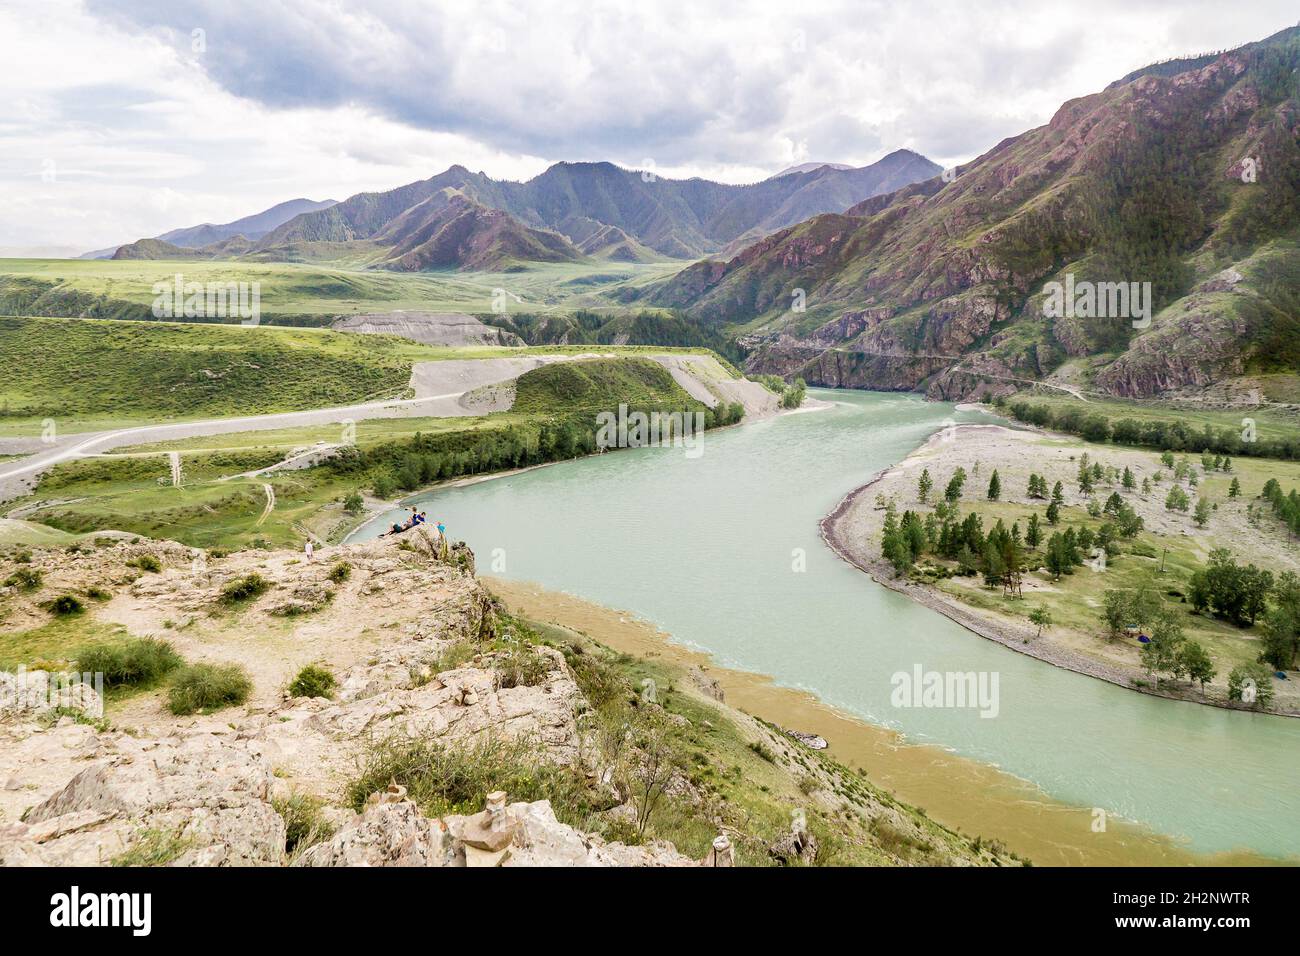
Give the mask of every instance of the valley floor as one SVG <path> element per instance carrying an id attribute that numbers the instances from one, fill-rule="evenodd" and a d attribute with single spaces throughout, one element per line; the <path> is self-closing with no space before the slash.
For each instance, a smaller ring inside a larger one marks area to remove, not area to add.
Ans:
<path id="1" fill-rule="evenodd" d="M 1223 707 L 1241 707 L 1227 699 L 1227 675 L 1234 666 L 1254 662 L 1259 652 L 1259 627 L 1243 629 L 1192 610 L 1181 599 L 1192 571 L 1204 566 L 1212 549 L 1228 548 L 1240 564 L 1252 563 L 1271 572 L 1300 571 L 1300 550 L 1258 494 L 1268 478 L 1275 478 L 1288 490 L 1300 483 L 1300 464 L 1262 459 L 1233 459 L 1234 475 L 1213 472 L 1202 479 L 1199 491 L 1217 504 L 1206 528 L 1197 528 L 1190 513 L 1167 511 L 1164 500 L 1173 480 L 1155 451 L 1092 444 L 1060 434 L 990 425 L 957 425 L 939 432 L 909 456 L 850 493 L 822 523 L 822 536 L 838 555 L 884 585 L 952 619 L 974 633 L 1051 664 L 1145 693 Z M 1085 512 L 1086 499 L 1074 483 L 1082 453 L 1105 466 L 1132 470 L 1138 484 L 1165 471 L 1148 494 L 1098 484 L 1097 497 L 1102 500 L 1117 490 L 1143 519 L 1145 527 L 1129 548 L 1097 570 L 1087 564 L 1055 582 L 1045 569 L 1024 575 L 1023 597 L 1008 597 L 983 583 L 982 576 L 898 575 L 881 554 L 881 535 L 888 501 L 898 510 L 930 511 L 917 497 L 921 471 L 928 470 L 935 485 L 929 501 L 940 499 L 951 475 L 961 466 L 968 474 L 960 513 L 979 513 L 986 532 L 997 519 L 1023 526 L 1032 512 L 1042 513 L 1048 501 L 1029 499 L 1025 493 L 1030 473 L 1044 474 L 1049 488 L 1061 481 L 1066 502 L 1058 529 L 1043 522 L 1044 536 L 1072 525 L 1094 527 L 1101 522 Z M 1218 673 L 1203 692 L 1191 682 L 1167 679 L 1157 682 L 1143 669 L 1137 640 L 1107 640 L 1100 615 L 1104 590 L 1142 588 L 1174 596 L 1169 605 L 1189 609 L 1181 621 L 1188 637 L 1204 645 Z M 1273 713 L 1300 717 L 1300 680 L 1274 680 Z M 1047 607 L 1054 622 L 1040 633 L 1027 617 L 1034 607 Z M 996 469 L 1003 490 L 1000 501 L 987 501 L 984 489 Z M 1241 497 L 1228 498 L 1228 486 L 1234 476 L 1242 483 Z M 1251 505 L 1264 512 L 1254 521 L 1247 514 Z"/>

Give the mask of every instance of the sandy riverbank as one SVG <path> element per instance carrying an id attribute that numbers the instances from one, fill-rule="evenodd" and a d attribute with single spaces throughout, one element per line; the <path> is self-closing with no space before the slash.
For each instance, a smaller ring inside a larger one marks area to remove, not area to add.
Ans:
<path id="1" fill-rule="evenodd" d="M 1022 427 L 966 424 L 943 429 L 901 462 L 870 477 L 866 483 L 848 494 L 820 524 L 822 538 L 843 560 L 868 574 L 873 580 L 945 616 L 978 635 L 1036 659 L 1129 689 L 1174 700 L 1237 709 L 1222 692 L 1206 696 L 1186 685 L 1151 686 L 1133 647 L 1102 641 L 1096 634 L 1076 632 L 1060 627 L 1040 636 L 1028 620 L 971 605 L 932 585 L 898 577 L 878 551 L 883 514 L 874 501 L 879 494 L 899 502 L 899 510 L 912 506 L 917 476 L 927 467 L 939 489 L 955 467 L 981 461 L 986 471 L 999 469 L 1004 489 L 1003 502 L 1015 501 L 1031 470 L 1046 474 L 1051 485 L 1059 476 L 1070 491 L 1066 503 L 1073 503 L 1074 439 Z M 1147 529 L 1158 535 L 1183 534 L 1187 518 L 1166 513 L 1160 504 L 1163 494 L 1147 500 L 1125 493 L 1145 520 Z M 1141 476 L 1139 461 L 1155 458 L 1155 453 L 1107 447 L 1106 460 L 1130 466 Z M 1262 535 L 1230 524 L 1232 517 L 1225 512 L 1216 518 L 1225 533 L 1243 541 L 1248 532 L 1257 543 Z M 1300 701 L 1280 694 L 1272 712 L 1282 716 L 1300 716 Z M 1294 570 L 1294 558 L 1270 554 L 1265 566 Z M 1025 596 L 1051 587 L 1026 576 Z M 1201 548 L 1207 556 L 1214 541 L 1207 539 Z M 1224 683 L 1227 670 L 1222 667 L 1216 683 Z M 1057 474 L 1063 464 L 1070 474 Z"/>
<path id="2" fill-rule="evenodd" d="M 907 744 L 898 733 L 865 722 L 833 709 L 808 692 L 777 685 L 764 675 L 718 667 L 709 656 L 672 642 L 671 637 L 630 613 L 600 606 L 567 594 L 547 591 L 534 584 L 486 577 L 483 581 L 514 611 L 532 619 L 577 631 L 626 654 L 659 658 L 686 668 L 701 667 L 720 684 L 729 704 L 781 726 L 820 735 L 830 743 L 829 754 L 841 762 L 866 770 L 871 780 L 910 804 L 923 807 L 933 819 L 960 831 L 996 839 L 1039 865 L 1257 865 L 1275 862 L 1247 852 L 1210 855 L 1192 853 L 1171 840 L 1111 816 L 1104 832 L 1093 832 L 1093 809 L 1070 806 L 1045 796 L 1036 786 L 992 767 L 932 746 Z"/>

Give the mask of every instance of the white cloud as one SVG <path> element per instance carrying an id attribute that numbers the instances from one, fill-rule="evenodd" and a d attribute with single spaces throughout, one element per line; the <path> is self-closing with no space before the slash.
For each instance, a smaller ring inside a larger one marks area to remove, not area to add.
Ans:
<path id="1" fill-rule="evenodd" d="M 750 181 L 805 158 L 863 164 L 899 147 L 913 148 L 946 165 L 969 160 L 1001 139 L 1047 121 L 1063 100 L 1093 92 L 1145 62 L 1258 40 L 1295 20 L 1291 3 L 1272 0 L 1233 8 L 1228 18 L 1218 2 L 1117 0 L 1048 4 L 1028 0 L 885 2 L 686 2 L 458 0 L 313 0 L 268 4 L 263 0 L 85 0 L 19 0 L 0 9 L 0 58 L 6 65 L 7 114 L 0 122 L 0 246 L 77 244 L 92 248 L 203 221 L 227 221 L 292 197 L 336 198 L 424 178 L 456 162 L 500 178 L 527 178 L 554 161 L 607 159 L 632 168 L 653 157 L 659 174 Z M 206 51 L 191 51 L 191 30 L 205 30 Z"/>

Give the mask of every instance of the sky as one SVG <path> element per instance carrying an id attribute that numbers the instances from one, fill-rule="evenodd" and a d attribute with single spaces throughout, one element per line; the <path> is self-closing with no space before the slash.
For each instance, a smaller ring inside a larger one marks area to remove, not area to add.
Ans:
<path id="1" fill-rule="evenodd" d="M 790 0 L 734 2 L 639 0 L 7 0 L 0 7 L 0 255 L 75 254 L 203 222 L 228 222 L 291 198 L 336 199 L 424 179 L 456 163 L 500 179 L 527 179 L 557 161 L 605 160 L 672 178 L 698 176 L 728 182 L 754 182 L 795 163 L 811 161 L 865 165 L 898 148 L 912 148 L 946 167 L 971 160 L 1007 137 L 1046 123 L 1064 101 L 1100 90 L 1129 71 L 1157 60 L 1230 48 L 1297 23 L 1295 0 L 1074 0 Z"/>

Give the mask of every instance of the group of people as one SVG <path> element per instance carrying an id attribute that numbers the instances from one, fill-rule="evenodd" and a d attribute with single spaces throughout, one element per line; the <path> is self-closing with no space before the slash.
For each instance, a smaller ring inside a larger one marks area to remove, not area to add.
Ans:
<path id="1" fill-rule="evenodd" d="M 412 506 L 410 514 L 404 522 L 395 522 L 383 536 L 389 536 L 399 534 L 417 526 L 427 524 L 428 520 L 426 512 L 418 511 Z M 445 541 L 446 528 L 440 518 L 435 524 L 439 537 Z"/>

